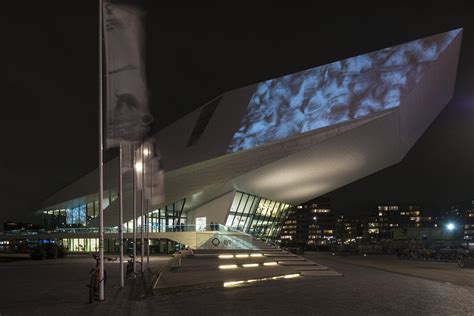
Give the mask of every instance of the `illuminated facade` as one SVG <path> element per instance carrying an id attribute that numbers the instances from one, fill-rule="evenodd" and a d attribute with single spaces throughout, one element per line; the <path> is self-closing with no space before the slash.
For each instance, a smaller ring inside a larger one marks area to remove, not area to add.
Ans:
<path id="1" fill-rule="evenodd" d="M 251 99 L 238 131 L 234 135 L 228 151 L 235 152 L 286 138 L 295 135 L 357 119 L 371 114 L 400 106 L 402 100 L 422 78 L 427 69 L 438 60 L 443 51 L 448 47 L 461 31 L 455 30 L 441 35 L 422 39 L 339 61 L 259 83 Z"/>
<path id="2" fill-rule="evenodd" d="M 282 246 L 287 246 L 291 247 L 296 246 L 310 249 L 315 248 L 326 247 L 336 240 L 337 236 L 337 217 L 331 209 L 329 200 L 321 199 L 317 199 L 306 203 L 299 205 L 292 209 L 288 217 L 283 224 L 280 237 Z"/>
<path id="3" fill-rule="evenodd" d="M 457 202 L 452 204 L 450 208 L 438 221 L 439 221 L 438 225 L 442 227 L 446 226 L 448 222 L 453 224 L 458 235 L 462 235 L 462 239 L 468 244 L 469 242 L 470 248 L 474 248 L 474 200 L 467 200 L 465 201 Z"/>
<path id="4" fill-rule="evenodd" d="M 41 211 L 42 223 L 43 228 L 49 231 L 59 228 L 66 228 L 85 227 L 89 221 L 93 219 L 98 215 L 99 205 L 97 197 L 95 199 L 92 197 L 87 201 L 82 201 L 74 204 L 74 201 L 69 207 L 63 208 L 46 208 Z M 104 193 L 105 197 L 103 200 L 103 207 L 105 208 L 109 206 L 112 202 L 116 200 L 118 196 L 116 192 L 110 191 Z"/>
<path id="5" fill-rule="evenodd" d="M 279 235 L 281 228 L 282 221 L 287 217 L 291 206 L 287 204 L 262 198 L 241 192 L 236 192 L 228 215 L 226 220 L 225 225 L 244 232 L 248 232 L 258 238 L 262 237 L 275 238 Z"/>
<path id="6" fill-rule="evenodd" d="M 327 193 L 399 162 L 448 103 L 453 95 L 462 35 L 462 28 L 429 37 L 251 85 L 224 93 L 155 134 L 155 147 L 159 149 L 165 170 L 165 200 L 158 202 L 137 200 L 138 215 L 143 208 L 144 217 L 136 220 L 137 226 L 154 233 L 183 231 L 182 224 L 186 226 L 219 223 L 259 238 L 275 238 L 281 230 L 281 224 L 291 207 Z M 46 199 L 41 211 L 48 226 L 94 227 L 98 225 L 96 202 L 98 172 L 94 170 Z M 128 233 L 133 225 L 131 176 L 134 169 L 128 168 L 124 176 L 124 228 Z M 106 191 L 117 192 L 118 182 L 118 159 L 113 159 L 104 165 Z M 118 202 L 113 192 L 104 213 L 104 222 L 107 227 L 117 227 Z M 323 229 L 324 234 L 330 235 L 330 229 Z M 315 228 L 314 236 L 320 235 Z"/>
<path id="7" fill-rule="evenodd" d="M 398 228 L 435 228 L 435 220 L 430 216 L 423 216 L 421 208 L 419 205 L 410 205 L 388 204 L 378 206 L 374 216 L 370 217 L 368 225 L 368 235 L 380 239 L 393 239 L 394 235 L 394 231 Z"/>

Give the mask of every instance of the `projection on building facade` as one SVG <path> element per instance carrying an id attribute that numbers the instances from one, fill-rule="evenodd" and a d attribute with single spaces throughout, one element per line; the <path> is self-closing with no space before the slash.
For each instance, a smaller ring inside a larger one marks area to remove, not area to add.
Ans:
<path id="1" fill-rule="evenodd" d="M 449 45 L 461 30 L 459 29 L 445 33 L 343 60 L 259 83 L 251 99 L 238 131 L 234 135 L 227 151 L 229 153 L 236 152 L 299 134 L 360 118 L 370 114 L 399 106 L 401 99 L 410 92 L 422 77 L 427 68 L 438 59 L 440 55 Z"/>

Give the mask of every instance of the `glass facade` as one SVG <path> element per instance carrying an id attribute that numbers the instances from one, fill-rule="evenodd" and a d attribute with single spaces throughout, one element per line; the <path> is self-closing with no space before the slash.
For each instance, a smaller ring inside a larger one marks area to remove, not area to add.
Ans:
<path id="1" fill-rule="evenodd" d="M 291 206 L 287 204 L 263 198 L 253 195 L 237 191 L 234 196 L 228 216 L 225 225 L 241 231 L 249 233 L 258 238 L 276 238 L 278 235 L 281 228 L 282 221 L 286 218 L 288 211 Z"/>
<path id="2" fill-rule="evenodd" d="M 43 227 L 47 230 L 54 230 L 58 228 L 79 227 L 85 226 L 88 222 L 96 217 L 99 212 L 99 201 L 97 200 L 92 202 L 80 204 L 71 208 L 42 210 L 42 221 Z M 103 209 L 107 208 L 118 196 L 116 192 L 108 191 L 105 198 L 103 200 Z"/>
<path id="3" fill-rule="evenodd" d="M 146 214 L 144 222 L 146 222 L 148 227 L 148 232 L 159 232 L 176 231 L 179 224 L 186 224 L 186 215 L 183 211 L 186 199 L 183 199 L 167 205 L 159 209 L 150 212 Z M 124 232 L 133 232 L 133 219 L 123 224 L 125 225 L 123 228 Z M 137 231 L 141 232 L 142 226 L 142 218 L 138 216 L 136 226 L 137 224 Z"/>
<path id="4" fill-rule="evenodd" d="M 98 238 L 66 238 L 62 239 L 62 245 L 66 248 L 71 252 L 94 252 L 98 251 L 99 246 L 99 242 Z"/>
<path id="5" fill-rule="evenodd" d="M 66 248 L 68 252 L 79 252 L 84 253 L 97 252 L 99 248 L 99 238 L 62 238 L 57 241 Z M 109 253 L 118 253 L 120 250 L 120 244 L 118 239 L 112 238 L 104 238 L 104 252 Z M 129 241 L 125 239 L 124 243 L 125 251 L 129 247 L 131 247 Z"/>
<path id="6" fill-rule="evenodd" d="M 66 216 L 66 225 L 72 225 L 76 224 L 78 225 L 85 224 L 86 222 L 86 204 L 82 204 L 84 205 L 80 205 L 77 207 L 65 210 Z"/>

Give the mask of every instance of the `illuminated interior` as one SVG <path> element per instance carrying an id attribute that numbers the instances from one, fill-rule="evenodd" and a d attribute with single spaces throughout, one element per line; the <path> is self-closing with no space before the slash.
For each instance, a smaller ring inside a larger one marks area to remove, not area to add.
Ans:
<path id="1" fill-rule="evenodd" d="M 226 226 L 254 235 L 256 237 L 272 238 L 277 236 L 281 228 L 281 223 L 285 218 L 291 206 L 287 204 L 271 200 L 266 199 L 249 194 L 236 191 L 226 222 Z"/>

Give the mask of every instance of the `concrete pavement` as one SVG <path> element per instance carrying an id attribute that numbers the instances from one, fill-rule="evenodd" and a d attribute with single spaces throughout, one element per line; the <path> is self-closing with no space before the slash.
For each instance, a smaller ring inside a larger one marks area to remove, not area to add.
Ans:
<path id="1" fill-rule="evenodd" d="M 118 267 L 116 263 L 107 263 L 106 267 L 110 272 L 107 287 L 107 301 L 87 305 L 87 290 L 88 272 L 93 264 L 93 260 L 88 258 L 69 258 L 36 262 L 0 263 L 1 282 L 0 293 L 0 315 L 7 315 L 156 315 L 339 315 L 474 315 L 474 287 L 431 280 L 345 262 L 333 260 L 323 256 L 318 257 L 308 253 L 306 257 L 343 274 L 343 277 L 317 277 L 261 282 L 248 286 L 232 288 L 216 287 L 175 292 L 140 298 L 135 295 L 133 282 L 129 281 L 128 290 L 124 291 L 114 288 L 118 279 Z"/>
<path id="2" fill-rule="evenodd" d="M 324 277 L 304 278 L 294 281 L 263 282 L 250 287 L 236 288 L 216 288 L 157 296 L 144 299 L 142 304 L 147 304 L 150 314 L 179 315 L 343 315 L 474 315 L 474 288 L 429 280 L 321 258 L 317 262 L 344 274 L 344 277 L 330 278 Z"/>
<path id="3" fill-rule="evenodd" d="M 455 263 L 451 263 L 424 261 L 415 261 L 399 260 L 396 256 L 388 255 L 369 255 L 365 256 L 355 255 L 332 255 L 329 253 L 307 252 L 305 256 L 306 257 L 316 261 L 326 260 L 331 261 L 335 261 L 353 264 L 403 274 L 435 281 L 446 282 L 466 286 L 474 287 L 474 269 L 465 268 L 461 268 Z"/>
<path id="4" fill-rule="evenodd" d="M 126 288 L 122 289 L 119 286 L 119 261 L 105 261 L 105 268 L 107 272 L 106 293 L 106 301 L 88 304 L 88 286 L 90 278 L 89 271 L 95 266 L 95 261 L 91 256 L 83 255 L 71 255 L 65 258 L 38 261 L 28 260 L 0 263 L 0 315 L 62 315 L 66 314 L 77 315 L 95 313 L 106 314 L 115 309 L 125 309 L 130 306 L 129 302 L 135 300 L 137 296 L 143 296 L 144 292 L 142 280 L 126 280 Z M 169 260 L 170 256 L 151 257 L 151 264 L 156 265 L 165 260 Z"/>

